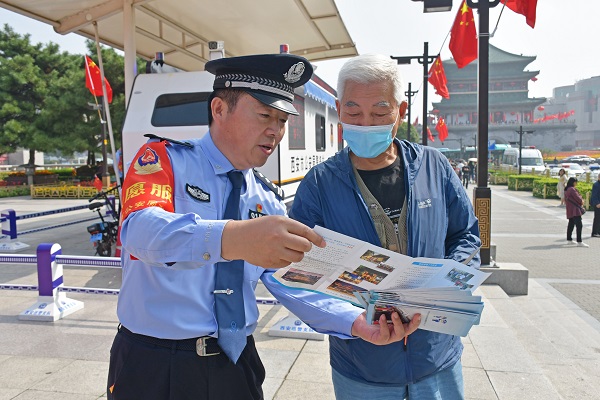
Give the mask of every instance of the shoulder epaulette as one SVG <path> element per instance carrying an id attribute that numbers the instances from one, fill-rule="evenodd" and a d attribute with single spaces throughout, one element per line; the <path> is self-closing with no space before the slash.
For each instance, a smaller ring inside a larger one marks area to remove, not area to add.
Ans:
<path id="1" fill-rule="evenodd" d="M 253 168 L 253 172 L 255 176 L 256 177 L 268 187 L 279 199 L 279 200 L 283 200 L 284 198 L 284 192 L 282 188 L 272 182 L 265 176 L 260 172 Z"/>
<path id="2" fill-rule="evenodd" d="M 143 136 L 148 138 L 151 139 L 156 139 L 162 141 L 166 141 L 175 144 L 185 146 L 189 148 L 193 148 L 194 147 L 191 143 L 187 142 L 184 142 L 168 138 L 158 136 L 154 134 L 144 134 Z"/>

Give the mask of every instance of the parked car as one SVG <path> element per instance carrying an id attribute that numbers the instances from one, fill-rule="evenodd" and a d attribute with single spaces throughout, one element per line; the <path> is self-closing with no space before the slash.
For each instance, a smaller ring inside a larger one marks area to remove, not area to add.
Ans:
<path id="1" fill-rule="evenodd" d="M 550 175 L 553 177 L 558 177 L 558 173 L 562 167 L 564 168 L 566 173 L 568 177 L 573 177 L 580 178 L 578 177 L 586 172 L 580 164 L 576 163 L 561 163 L 560 166 L 552 168 L 550 171 Z"/>
<path id="2" fill-rule="evenodd" d="M 563 162 L 576 163 L 582 165 L 587 165 L 596 161 L 595 159 L 586 155 L 574 155 L 564 159 Z"/>

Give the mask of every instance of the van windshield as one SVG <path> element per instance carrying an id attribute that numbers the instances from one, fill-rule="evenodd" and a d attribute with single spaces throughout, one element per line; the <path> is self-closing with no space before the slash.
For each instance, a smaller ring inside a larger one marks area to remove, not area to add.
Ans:
<path id="1" fill-rule="evenodd" d="M 539 158 L 527 158 L 523 157 L 522 160 L 522 166 L 544 166 L 543 159 Z"/>
<path id="2" fill-rule="evenodd" d="M 210 92 L 200 92 L 196 93 L 181 93 L 165 94 L 158 97 L 156 101 L 151 120 L 151 124 L 156 127 L 183 126 L 197 126 L 208 125 L 208 106 L 207 102 Z"/>

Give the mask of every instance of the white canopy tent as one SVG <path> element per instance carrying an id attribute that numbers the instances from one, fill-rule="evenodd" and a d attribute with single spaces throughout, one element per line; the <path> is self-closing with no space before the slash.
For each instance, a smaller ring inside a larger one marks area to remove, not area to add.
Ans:
<path id="1" fill-rule="evenodd" d="M 312 61 L 354 56 L 358 53 L 333 0 L 260 0 L 256 1 L 234 0 L 227 1 L 201 0 L 54 0 L 50 1 L 28 0 L 0 0 L 0 7 L 51 25 L 58 34 L 76 33 L 96 41 L 100 68 L 103 77 L 103 68 L 98 42 L 123 50 L 125 55 L 125 92 L 127 104 L 136 72 L 135 55 L 151 60 L 157 52 L 164 52 L 166 64 L 187 71 L 202 70 L 209 59 L 208 41 L 224 41 L 225 56 L 234 56 L 279 52 L 279 44 L 288 44 L 290 53 L 301 55 Z M 113 157 L 115 157 L 115 148 L 109 112 L 107 114 L 108 124 Z"/>
<path id="2" fill-rule="evenodd" d="M 226 56 L 234 56 L 264 53 L 278 53 L 280 44 L 287 43 L 291 53 L 301 55 L 312 61 L 354 56 L 358 53 L 333 0 L 263 0 L 253 1 L 235 0 L 225 1 L 203 0 L 57 0 L 49 1 L 27 0 L 0 0 L 1 7 L 52 25 L 57 33 L 64 34 L 74 32 L 95 40 L 93 22 L 97 22 L 99 42 L 125 51 L 125 92 L 129 94 L 135 72 L 135 55 L 152 60 L 156 52 L 164 52 L 166 63 L 186 71 L 202 70 L 209 56 L 208 41 L 224 41 Z"/>

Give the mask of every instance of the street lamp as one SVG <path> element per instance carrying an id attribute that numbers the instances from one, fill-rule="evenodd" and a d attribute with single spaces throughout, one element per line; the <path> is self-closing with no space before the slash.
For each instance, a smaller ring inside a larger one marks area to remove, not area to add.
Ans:
<path id="1" fill-rule="evenodd" d="M 518 131 L 514 131 L 519 134 L 519 155 L 518 168 L 518 172 L 519 176 L 521 174 L 522 160 L 522 138 L 524 133 L 532 133 L 535 131 L 533 130 L 526 130 L 524 131 L 522 126 L 520 126 Z"/>
<path id="2" fill-rule="evenodd" d="M 406 95 L 408 99 L 407 112 L 407 139 L 410 143 L 411 139 L 411 107 L 412 101 L 411 99 L 414 94 L 418 93 L 418 91 L 412 91 L 411 88 L 411 84 L 409 81 L 408 86 L 408 91 L 405 91 L 405 95 Z"/>
<path id="3" fill-rule="evenodd" d="M 479 220 L 480 235 L 482 243 L 480 251 L 481 265 L 490 265 L 491 245 L 491 189 L 487 186 L 488 174 L 488 145 L 489 99 L 488 95 L 489 79 L 489 9 L 499 4 L 500 0 L 466 0 L 467 5 L 473 9 L 477 9 L 479 17 L 478 50 L 478 88 L 477 92 L 478 114 L 478 145 L 477 153 L 478 157 L 477 180 L 477 185 L 474 189 L 473 197 L 475 213 Z"/>
<path id="4" fill-rule="evenodd" d="M 429 64 L 433 62 L 438 56 L 428 56 L 428 42 L 424 42 L 424 51 L 423 55 L 417 56 L 390 56 L 391 58 L 396 60 L 398 64 L 410 64 L 412 59 L 416 59 L 418 63 L 423 64 L 423 113 L 422 142 L 423 145 L 427 145 L 427 123 L 428 79 L 429 78 L 428 69 Z"/>
<path id="5" fill-rule="evenodd" d="M 414 1 L 424 1 L 424 13 L 437 12 L 441 12 L 450 11 L 452 7 L 452 0 L 411 0 Z"/>

